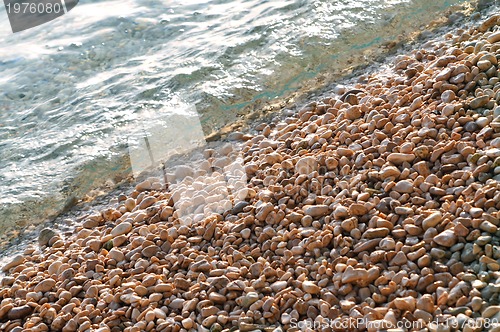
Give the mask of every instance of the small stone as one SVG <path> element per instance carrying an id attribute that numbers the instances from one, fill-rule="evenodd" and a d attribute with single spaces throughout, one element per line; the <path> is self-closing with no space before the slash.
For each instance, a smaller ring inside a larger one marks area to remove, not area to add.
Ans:
<path id="1" fill-rule="evenodd" d="M 269 213 L 274 210 L 274 205 L 271 203 L 267 202 L 262 204 L 256 209 L 256 213 L 255 218 L 260 221 L 264 221 Z"/>
<path id="2" fill-rule="evenodd" d="M 362 238 L 370 239 L 375 238 L 383 238 L 388 235 L 390 231 L 388 228 L 382 227 L 380 228 L 376 228 L 368 229 L 363 233 Z"/>
<path id="3" fill-rule="evenodd" d="M 390 264 L 392 266 L 396 265 L 399 266 L 403 265 L 407 263 L 407 258 L 405 254 L 403 252 L 399 251 L 394 257 L 391 261 Z"/>
<path id="4" fill-rule="evenodd" d="M 138 208 L 142 210 L 143 209 L 145 209 L 151 206 L 157 202 L 157 198 L 152 196 L 147 196 L 141 201 Z"/>
<path id="5" fill-rule="evenodd" d="M 485 150 L 485 155 L 491 158 L 495 158 L 500 157 L 500 148 L 490 148 L 492 149 Z"/>
<path id="6" fill-rule="evenodd" d="M 125 259 L 125 255 L 119 250 L 115 248 L 112 248 L 108 253 L 108 257 L 111 259 L 115 260 L 118 263 L 124 260 Z"/>
<path id="7" fill-rule="evenodd" d="M 23 263 L 24 261 L 24 257 L 21 255 L 16 255 L 10 262 L 3 266 L 1 270 L 4 272 L 6 272 L 10 270 L 10 269 L 19 265 Z"/>
<path id="8" fill-rule="evenodd" d="M 415 159 L 415 155 L 414 154 L 396 153 L 390 153 L 387 158 L 387 161 L 391 162 L 397 165 L 399 165 L 405 162 L 411 162 Z"/>
<path id="9" fill-rule="evenodd" d="M 441 96 L 442 101 L 446 103 L 450 103 L 451 101 L 455 100 L 456 96 L 454 92 L 451 90 L 447 90 L 443 92 Z"/>
<path id="10" fill-rule="evenodd" d="M 479 226 L 480 229 L 489 233 L 496 233 L 498 229 L 498 227 L 492 223 L 486 220 L 483 220 Z"/>
<path id="11" fill-rule="evenodd" d="M 111 235 L 115 237 L 121 235 L 129 233 L 132 229 L 133 227 L 131 223 L 129 222 L 122 222 L 113 228 L 111 232 Z"/>
<path id="12" fill-rule="evenodd" d="M 455 106 L 451 104 L 449 104 L 442 108 L 441 114 L 444 116 L 449 117 L 455 113 Z"/>
<path id="13" fill-rule="evenodd" d="M 212 267 L 208 261 L 204 259 L 202 260 L 192 264 L 190 269 L 196 272 L 209 272 L 212 268 Z"/>
<path id="14" fill-rule="evenodd" d="M 417 308 L 424 311 L 429 313 L 433 313 L 434 311 L 434 301 L 432 295 L 428 294 L 425 294 L 417 300 L 416 308 Z"/>
<path id="15" fill-rule="evenodd" d="M 161 283 L 156 285 L 155 284 L 154 290 L 155 288 L 155 292 L 159 293 L 170 292 L 173 290 L 173 286 L 171 284 Z"/>
<path id="16" fill-rule="evenodd" d="M 342 275 L 342 279 L 341 279 L 343 284 L 360 281 L 365 280 L 366 280 L 368 276 L 368 272 L 364 269 L 355 269 L 351 267 L 353 266 L 348 266 Z"/>
<path id="17" fill-rule="evenodd" d="M 379 242 L 379 247 L 383 250 L 389 251 L 390 250 L 394 250 L 396 245 L 396 244 L 393 238 L 388 237 L 383 239 Z"/>
<path id="18" fill-rule="evenodd" d="M 206 225 L 205 230 L 203 234 L 203 239 L 210 241 L 213 237 L 215 233 L 217 227 L 217 223 L 216 220 L 212 220 Z"/>
<path id="19" fill-rule="evenodd" d="M 382 180 L 385 180 L 390 177 L 397 179 L 401 173 L 397 167 L 391 166 L 386 166 L 388 167 L 384 167 L 380 172 L 380 175 Z"/>
<path id="20" fill-rule="evenodd" d="M 179 165 L 175 167 L 175 169 L 174 173 L 175 179 L 183 179 L 189 176 L 189 177 L 193 176 L 194 172 L 193 168 L 187 165 Z"/>
<path id="21" fill-rule="evenodd" d="M 359 101 L 357 97 L 354 93 L 349 93 L 345 96 L 344 101 L 352 105 L 356 105 L 360 102 Z"/>
<path id="22" fill-rule="evenodd" d="M 22 319 L 25 317 L 29 315 L 33 312 L 33 308 L 28 305 L 22 305 L 24 306 L 16 307 L 12 308 L 9 312 L 7 317 L 11 320 Z"/>
<path id="23" fill-rule="evenodd" d="M 468 264 L 472 262 L 476 259 L 476 256 L 473 251 L 473 244 L 469 243 L 467 243 L 462 250 L 460 258 L 463 263 Z"/>
<path id="24" fill-rule="evenodd" d="M 341 205 L 336 207 L 333 213 L 335 219 L 339 219 L 344 218 L 348 216 L 349 216 L 349 212 L 347 208 L 344 206 Z"/>
<path id="25" fill-rule="evenodd" d="M 87 242 L 87 247 L 88 247 L 95 252 L 98 252 L 100 249 L 102 244 L 100 240 L 96 239 L 92 239 Z"/>
<path id="26" fill-rule="evenodd" d="M 416 300 L 414 297 L 408 296 L 407 297 L 399 298 L 394 299 L 393 302 L 396 308 L 403 311 L 407 311 L 412 312 L 415 310 L 416 304 Z"/>
<path id="27" fill-rule="evenodd" d="M 246 294 L 239 298 L 240 299 L 240 303 L 244 308 L 248 308 L 252 304 L 259 300 L 259 296 L 258 293 L 254 292 L 250 292 Z"/>
<path id="28" fill-rule="evenodd" d="M 430 228 L 436 227 L 441 221 L 442 220 L 442 216 L 441 212 L 438 211 L 431 214 L 426 218 L 423 220 L 422 225 L 424 231 Z"/>
<path id="29" fill-rule="evenodd" d="M 283 156 L 280 154 L 275 152 L 267 155 L 266 155 L 264 159 L 265 163 L 270 164 L 268 165 L 273 165 L 277 163 L 281 163 L 283 160 Z"/>
<path id="30" fill-rule="evenodd" d="M 448 247 L 452 247 L 457 241 L 457 237 L 453 231 L 454 230 L 448 229 L 433 237 L 433 241 L 436 243 L 442 246 Z"/>
<path id="31" fill-rule="evenodd" d="M 38 240 L 40 246 L 44 246 L 48 245 L 50 240 L 55 236 L 59 236 L 59 234 L 55 231 L 51 229 L 47 228 L 45 228 L 41 230 L 39 235 Z"/>
<path id="32" fill-rule="evenodd" d="M 194 325 L 194 323 L 192 319 L 190 318 L 185 318 L 187 319 L 183 319 L 182 322 L 181 321 L 183 327 L 188 330 L 192 328 Z"/>
<path id="33" fill-rule="evenodd" d="M 11 303 L 7 303 L 5 304 L 1 304 L 0 307 L 0 320 L 2 320 L 7 316 L 8 312 L 14 308 L 14 305 Z"/>
<path id="34" fill-rule="evenodd" d="M 487 41 L 491 44 L 495 43 L 499 41 L 500 41 L 500 31 L 496 31 L 487 37 Z"/>
<path id="35" fill-rule="evenodd" d="M 480 129 L 478 124 L 476 122 L 468 121 L 464 126 L 464 130 L 468 132 L 475 132 L 479 130 Z"/>
<path id="36" fill-rule="evenodd" d="M 287 282 L 285 281 L 276 281 L 270 285 L 270 288 L 276 293 L 286 288 L 287 286 Z"/>
<path id="37" fill-rule="evenodd" d="M 365 206 L 365 205 L 358 203 L 354 203 L 349 206 L 349 214 L 352 216 L 362 216 L 368 214 L 368 210 Z"/>
<path id="38" fill-rule="evenodd" d="M 152 183 L 148 180 L 146 180 L 136 185 L 135 189 L 140 192 L 144 191 L 148 191 L 152 189 Z"/>
<path id="39" fill-rule="evenodd" d="M 410 215 L 415 213 L 411 207 L 404 207 L 400 206 L 395 208 L 395 212 L 400 215 Z"/>
<path id="40" fill-rule="evenodd" d="M 142 250 L 142 255 L 149 258 L 155 256 L 160 250 L 160 248 L 156 245 L 150 245 Z"/>
<path id="41" fill-rule="evenodd" d="M 88 218 L 82 223 L 82 227 L 83 227 L 87 229 L 91 229 L 95 228 L 99 226 L 99 221 L 94 218 Z"/>
<path id="42" fill-rule="evenodd" d="M 483 214 L 483 210 L 480 208 L 478 208 L 474 207 L 470 209 L 469 214 L 474 218 L 478 218 Z"/>
<path id="43" fill-rule="evenodd" d="M 478 97 L 473 99 L 470 103 L 469 105 L 471 109 L 476 109 L 484 106 L 488 103 L 490 99 L 489 96 L 485 95 Z"/>
<path id="44" fill-rule="evenodd" d="M 481 128 L 483 128 L 487 126 L 489 124 L 490 120 L 486 117 L 479 117 L 476 121 L 477 125 Z"/>
<path id="45" fill-rule="evenodd" d="M 393 189 L 398 192 L 401 193 L 412 193 L 414 188 L 413 189 L 413 184 L 411 181 L 407 180 L 403 180 L 398 182 L 397 182 Z"/>
<path id="46" fill-rule="evenodd" d="M 302 288 L 306 293 L 313 294 L 317 294 L 320 292 L 321 288 L 312 282 L 310 281 L 304 281 L 302 284 Z"/>
<path id="47" fill-rule="evenodd" d="M 413 112 L 418 109 L 423 105 L 423 100 L 421 96 L 420 96 L 416 98 L 415 98 L 409 108 L 410 112 Z"/>
<path id="48" fill-rule="evenodd" d="M 295 166 L 295 171 L 297 172 L 295 173 L 308 175 L 315 171 L 317 171 L 319 166 L 318 162 L 316 158 L 311 156 L 307 156 L 302 158 L 298 160 Z"/>
<path id="49" fill-rule="evenodd" d="M 223 295 L 215 292 L 211 292 L 209 295 L 209 300 L 217 304 L 222 304 L 226 302 L 227 300 L 226 296 Z"/>
<path id="50" fill-rule="evenodd" d="M 217 307 L 213 306 L 206 306 L 208 307 L 203 307 L 200 312 L 200 313 L 203 319 L 204 318 L 217 314 L 219 310 Z"/>
<path id="51" fill-rule="evenodd" d="M 362 115 L 360 108 L 358 105 L 353 105 L 347 109 L 345 113 L 345 117 L 349 120 L 355 120 L 361 117 Z"/>
<path id="52" fill-rule="evenodd" d="M 136 206 L 136 200 L 130 197 L 125 200 L 124 204 L 128 211 L 132 211 Z"/>
<path id="53" fill-rule="evenodd" d="M 486 60 L 481 60 L 477 62 L 477 66 L 480 70 L 485 71 L 487 71 L 492 65 L 490 61 Z"/>
<path id="54" fill-rule="evenodd" d="M 294 255 L 302 255 L 305 251 L 304 247 L 298 246 L 293 246 L 290 250 L 293 256 Z"/>
<path id="55" fill-rule="evenodd" d="M 35 292 L 40 292 L 44 293 L 49 291 L 53 289 L 55 287 L 56 283 L 56 281 L 51 278 L 48 278 L 43 280 L 36 285 L 34 289 Z"/>
<path id="56" fill-rule="evenodd" d="M 496 305 L 490 305 L 482 312 L 481 317 L 485 319 L 489 319 L 498 315 L 499 312 L 500 314 L 500 306 Z"/>
<path id="57" fill-rule="evenodd" d="M 257 263 L 253 263 L 250 267 L 249 270 L 253 277 L 257 278 L 261 275 L 263 268 L 263 267 L 262 263 L 258 262 L 255 262 Z"/>
<path id="58" fill-rule="evenodd" d="M 243 212 L 244 208 L 249 205 L 249 202 L 245 201 L 239 201 L 239 202 L 235 204 L 234 208 L 232 209 L 231 213 L 236 215 L 242 212 Z"/>
<path id="59" fill-rule="evenodd" d="M 175 298 L 173 301 L 172 300 L 168 306 L 168 307 L 175 310 L 182 309 L 185 302 L 185 300 L 181 298 Z"/>
<path id="60" fill-rule="evenodd" d="M 319 217 L 328 214 L 329 208 L 327 205 L 305 205 L 303 208 L 304 214 L 314 217 Z"/>
<path id="61" fill-rule="evenodd" d="M 242 238 L 247 239 L 249 239 L 251 235 L 251 230 L 248 228 L 243 228 L 245 229 L 241 230 L 240 235 L 241 233 Z"/>
<path id="62" fill-rule="evenodd" d="M 500 148 L 500 137 L 496 137 L 498 138 L 493 139 L 490 143 L 491 146 L 495 148 Z"/>
<path id="63" fill-rule="evenodd" d="M 112 241 L 112 247 L 119 247 L 127 241 L 127 237 L 124 235 L 120 235 L 118 236 L 113 238 Z M 111 250 L 110 248 L 108 251 Z"/>
<path id="64" fill-rule="evenodd" d="M 351 217 L 353 218 L 349 218 L 343 221 L 342 220 L 341 226 L 346 232 L 350 232 L 354 229 L 358 227 L 358 221 L 356 217 Z"/>

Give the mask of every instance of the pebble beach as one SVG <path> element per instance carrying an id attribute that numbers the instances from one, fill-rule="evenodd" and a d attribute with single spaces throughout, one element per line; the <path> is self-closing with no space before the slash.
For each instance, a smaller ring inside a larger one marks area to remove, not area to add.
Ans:
<path id="1" fill-rule="evenodd" d="M 493 15 L 471 28 L 457 29 L 406 54 L 397 56 L 387 70 L 363 75 L 353 85 L 342 87 L 277 121 L 258 125 L 255 132 L 232 132 L 225 140 L 200 151 L 203 161 L 177 168 L 177 176 L 201 193 L 198 206 L 213 206 L 187 219 L 180 214 L 179 195 L 158 178 L 148 178 L 114 199 L 109 206 L 82 219 L 69 235 L 48 228 L 41 232 L 37 244 L 30 245 L 1 268 L 4 274 L 0 282 L 0 331 L 256 331 L 500 331 L 500 70 L 500 15 Z M 225 196 L 207 189 L 237 160 L 242 160 Z M 192 201 L 183 198 L 184 207 Z"/>

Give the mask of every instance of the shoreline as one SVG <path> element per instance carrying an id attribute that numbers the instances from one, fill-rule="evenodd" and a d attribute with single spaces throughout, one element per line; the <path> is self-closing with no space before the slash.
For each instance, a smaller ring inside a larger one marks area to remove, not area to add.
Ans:
<path id="1" fill-rule="evenodd" d="M 16 326 L 72 330 L 90 328 L 102 331 L 127 330 L 221 330 L 236 326 L 241 330 L 295 331 L 291 321 L 323 322 L 361 318 L 369 322 L 391 326 L 404 319 L 419 322 L 482 319 L 482 323 L 500 317 L 499 296 L 498 238 L 500 190 L 497 180 L 500 168 L 500 130 L 494 86 L 498 63 L 489 43 L 464 45 L 474 37 L 471 32 L 468 40 L 461 40 L 461 47 L 429 43 L 430 49 L 413 51 L 411 55 L 400 55 L 391 70 L 367 77 L 368 83 L 352 83 L 355 90 L 341 101 L 339 94 L 322 97 L 269 126 L 265 122 L 256 127 L 260 134 L 239 137 L 240 145 L 223 145 L 201 153 L 200 165 L 207 159 L 222 171 L 190 169 L 173 180 L 199 189 L 214 183 L 208 178 L 222 175 L 240 156 L 244 163 L 224 183 L 233 189 L 214 198 L 228 200 L 233 205 L 218 213 L 182 220 L 174 194 L 156 190 L 158 184 L 141 182 L 131 193 L 119 196 L 99 213 L 85 218 L 72 234 L 56 235 L 42 241 L 49 246 L 28 248 L 8 265 L 8 275 L 1 280 L 0 328 L 15 331 Z M 484 37 L 500 49 L 500 34 L 490 33 Z M 215 202 L 212 194 L 206 196 L 200 206 Z M 245 176 L 246 187 L 237 186 Z M 478 30 L 492 28 L 485 23 Z"/>
<path id="2" fill-rule="evenodd" d="M 88 190 L 94 189 L 100 190 L 102 186 L 107 184 L 107 177 L 114 183 L 118 183 L 128 175 L 123 172 L 127 169 L 121 156 L 108 156 L 103 160 L 93 161 L 83 165 L 83 169 L 96 167 L 105 171 L 95 177 L 86 170 L 80 171 L 76 169 L 74 178 L 68 178 L 68 182 L 63 181 L 60 186 L 49 186 L 55 190 L 51 194 L 45 195 L 38 200 L 21 200 L 26 203 L 4 205 L 2 226 L 9 228 L 13 231 L 0 237 L 0 248 L 4 249 L 3 244 L 18 237 L 27 223 L 35 219 L 39 223 L 48 219 L 52 219 L 84 197 Z M 258 121 L 263 114 L 277 112 L 284 107 L 299 105 L 313 99 L 312 95 L 320 91 L 327 91 L 329 82 L 342 80 L 345 75 L 367 60 L 371 63 L 374 58 L 383 58 L 399 49 L 401 45 L 414 37 L 410 29 L 403 29 L 404 31 L 398 35 L 394 35 L 386 31 L 383 36 L 383 40 L 391 40 L 390 44 L 374 47 L 370 47 L 350 53 L 343 49 L 339 55 L 339 65 L 330 65 L 329 70 L 303 82 L 297 91 L 279 100 L 259 100 L 241 111 L 245 118 L 239 125 L 244 125 L 248 122 Z M 446 13 L 453 12 L 457 7 L 462 11 L 472 10 L 456 5 L 443 12 L 439 11 L 440 14 L 433 26 L 445 24 Z M 105 170 L 106 163 L 116 163 L 116 167 L 120 167 L 120 171 L 114 170 Z M 461 17 L 454 14 L 454 20 Z M 401 25 L 399 18 L 395 24 Z M 218 138 L 216 134 L 211 138 Z M 63 190 L 61 186 L 69 188 Z M 351 42 L 348 37 L 346 41 Z M 255 107 L 259 109 L 254 112 Z M 254 114 L 248 116 L 249 112 Z M 104 191 L 109 192 L 109 188 Z"/>

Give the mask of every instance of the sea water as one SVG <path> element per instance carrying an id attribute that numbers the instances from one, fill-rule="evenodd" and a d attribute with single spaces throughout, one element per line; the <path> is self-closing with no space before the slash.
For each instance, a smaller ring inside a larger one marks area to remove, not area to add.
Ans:
<path id="1" fill-rule="evenodd" d="M 89 194 L 92 189 L 105 186 L 111 188 L 132 173 L 128 145 L 171 113 L 194 109 L 204 135 L 208 135 L 265 107 L 290 103 L 301 96 L 333 82 L 353 67 L 371 62 L 375 54 L 400 42 L 404 43 L 433 20 L 443 19 L 469 6 L 471 1 L 447 0 L 276 0 L 214 0 L 184 1 L 107 0 L 81 2 L 67 14 L 43 25 L 14 34 L 10 30 L 5 9 L 0 9 L 0 92 L 0 231 L 5 237 L 10 229 L 28 226 L 55 216 Z"/>

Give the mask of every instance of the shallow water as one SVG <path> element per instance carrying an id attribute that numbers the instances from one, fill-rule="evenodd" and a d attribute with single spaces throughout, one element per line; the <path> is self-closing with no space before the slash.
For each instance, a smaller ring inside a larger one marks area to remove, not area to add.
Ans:
<path id="1" fill-rule="evenodd" d="M 198 112 L 203 131 L 207 135 L 257 109 L 281 101 L 289 102 L 300 94 L 326 85 L 343 73 L 345 68 L 367 62 L 388 42 L 404 40 L 432 20 L 441 17 L 448 10 L 458 10 L 457 5 L 468 5 L 471 1 L 437 0 L 346 0 L 333 2 L 308 0 L 268 1 L 263 0 L 241 1 L 216 0 L 163 2 L 134 0 L 81 2 L 69 13 L 49 23 L 12 35 L 3 7 L 0 12 L 4 17 L 0 30 L 0 203 L 0 226 L 4 231 L 12 226 L 25 226 L 56 215 L 96 187 L 106 185 L 110 187 L 129 175 L 131 170 L 127 147 L 149 127 L 170 113 L 190 107 Z"/>

